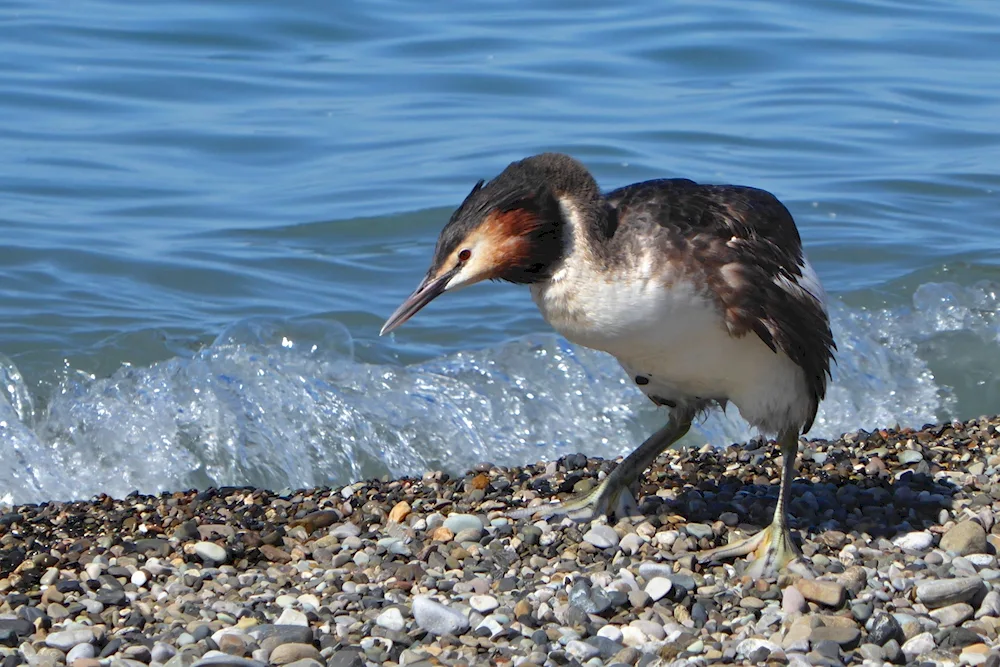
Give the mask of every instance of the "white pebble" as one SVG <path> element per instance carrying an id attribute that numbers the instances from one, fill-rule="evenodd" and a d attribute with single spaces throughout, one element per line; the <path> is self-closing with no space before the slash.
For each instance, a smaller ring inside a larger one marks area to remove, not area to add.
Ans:
<path id="1" fill-rule="evenodd" d="M 597 647 L 582 641 L 574 639 L 570 641 L 566 644 L 566 652 L 581 662 L 585 662 L 599 655 L 600 651 Z"/>
<path id="2" fill-rule="evenodd" d="M 309 624 L 306 615 L 300 611 L 290 608 L 286 608 L 275 622 L 276 625 L 289 625 L 308 626 Z"/>
<path id="3" fill-rule="evenodd" d="M 77 629 L 52 632 L 45 639 L 45 645 L 64 651 L 68 651 L 72 648 L 80 644 L 93 642 L 94 636 L 93 632 L 85 629 Z"/>
<path id="4" fill-rule="evenodd" d="M 453 513 L 444 520 L 443 525 L 456 534 L 464 530 L 477 530 L 480 535 L 484 528 L 482 521 L 476 516 L 471 514 Z"/>
<path id="5" fill-rule="evenodd" d="M 396 607 L 389 607 L 378 615 L 376 619 L 376 624 L 380 627 L 390 630 L 401 632 L 405 629 L 405 620 L 400 610 Z"/>
<path id="6" fill-rule="evenodd" d="M 225 563 L 228 557 L 226 550 L 221 546 L 212 542 L 202 541 L 196 543 L 193 548 L 195 553 L 208 565 L 219 565 Z"/>
<path id="7" fill-rule="evenodd" d="M 933 636 L 930 632 L 923 632 L 906 641 L 901 648 L 908 663 L 916 661 L 919 656 L 926 654 L 936 648 L 936 645 Z"/>
<path id="8" fill-rule="evenodd" d="M 619 546 L 620 539 L 616 531 L 612 527 L 605 524 L 599 524 L 592 527 L 583 537 L 585 541 L 600 549 L 614 548 Z"/>
<path id="9" fill-rule="evenodd" d="M 82 659 L 90 659 L 95 657 L 96 653 L 94 645 L 89 643 L 79 643 L 67 652 L 66 659 L 66 664 L 71 665 L 75 660 Z"/>
<path id="10" fill-rule="evenodd" d="M 913 531 L 900 536 L 893 541 L 894 545 L 902 549 L 907 549 L 917 551 L 923 551 L 929 549 L 933 544 L 933 535 L 927 531 Z"/>
<path id="11" fill-rule="evenodd" d="M 469 601 L 470 606 L 476 611 L 483 614 L 486 614 L 498 608 L 500 603 L 493 596 L 487 595 L 472 595 Z"/>
<path id="12" fill-rule="evenodd" d="M 629 647 L 639 647 L 649 642 L 649 637 L 641 630 L 630 625 L 628 626 L 623 626 L 621 629 L 622 636 L 621 643 Z"/>
<path id="13" fill-rule="evenodd" d="M 414 618 L 420 628 L 435 635 L 443 635 L 448 634 L 458 636 L 469 628 L 469 622 L 465 615 L 425 596 L 418 596 L 413 599 L 412 608 Z"/>
<path id="14" fill-rule="evenodd" d="M 628 555 L 632 555 L 638 552 L 643 543 L 642 538 L 636 533 L 629 533 L 620 539 L 619 547 L 624 554 Z"/>
<path id="15" fill-rule="evenodd" d="M 657 601 L 661 599 L 669 593 L 672 587 L 672 581 L 664 577 L 657 576 L 652 578 L 647 584 L 644 590 L 650 597 L 653 601 Z"/>
<path id="16" fill-rule="evenodd" d="M 299 604 L 305 609 L 314 611 L 319 609 L 321 603 L 317 596 L 308 593 L 299 596 L 298 599 Z"/>
<path id="17" fill-rule="evenodd" d="M 619 643 L 622 641 L 623 633 L 619 626 L 609 624 L 601 627 L 597 632 L 598 635 Z"/>

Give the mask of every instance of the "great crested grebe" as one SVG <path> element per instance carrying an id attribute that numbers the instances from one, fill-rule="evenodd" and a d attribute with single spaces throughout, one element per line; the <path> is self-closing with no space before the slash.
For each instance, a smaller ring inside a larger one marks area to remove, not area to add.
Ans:
<path id="1" fill-rule="evenodd" d="M 686 179 L 660 179 L 632 184 L 603 194 L 586 168 L 570 156 L 546 152 L 511 164 L 491 182 L 478 182 L 441 231 L 429 271 L 415 292 L 390 316 L 380 333 L 390 333 L 439 295 L 489 279 L 525 284 L 545 319 L 569 341 L 612 354 L 639 388 L 657 405 L 670 407 L 668 423 L 639 446 L 592 491 L 557 504 L 534 506 L 511 513 L 516 517 L 562 514 L 581 520 L 635 509 L 630 487 L 661 452 L 688 432 L 692 419 L 707 408 L 732 402 L 751 425 L 777 437 L 784 460 L 779 495 L 772 524 L 753 537 L 700 554 L 703 561 L 755 554 L 748 573 L 758 577 L 791 566 L 808 570 L 791 538 L 785 518 L 800 434 L 809 431 L 825 393 L 835 346 L 828 319 L 825 291 L 805 255 L 793 217 L 774 195 L 756 188 L 730 185 L 702 185 Z"/>

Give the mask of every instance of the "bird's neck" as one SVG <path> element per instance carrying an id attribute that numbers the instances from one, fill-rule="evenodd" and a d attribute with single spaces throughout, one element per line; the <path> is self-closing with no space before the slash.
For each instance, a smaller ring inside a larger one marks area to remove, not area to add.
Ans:
<path id="1" fill-rule="evenodd" d="M 563 241 L 561 254 L 553 264 L 559 265 L 587 262 L 597 266 L 605 266 L 609 259 L 607 255 L 609 243 L 617 228 L 617 214 L 600 196 L 585 199 L 570 195 L 557 195 L 561 220 L 560 229 Z M 559 266 L 553 266 L 554 272 Z"/>

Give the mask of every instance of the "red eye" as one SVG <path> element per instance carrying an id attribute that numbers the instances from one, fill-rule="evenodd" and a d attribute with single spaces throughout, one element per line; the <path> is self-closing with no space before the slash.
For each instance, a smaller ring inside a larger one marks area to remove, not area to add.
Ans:
<path id="1" fill-rule="evenodd" d="M 459 261 L 463 262 L 468 261 L 471 256 L 471 251 L 468 249 L 463 249 L 458 256 Z"/>

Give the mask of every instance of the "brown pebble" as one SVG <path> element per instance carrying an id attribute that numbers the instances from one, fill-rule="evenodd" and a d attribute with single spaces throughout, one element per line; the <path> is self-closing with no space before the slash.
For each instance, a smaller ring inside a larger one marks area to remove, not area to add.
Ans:
<path id="1" fill-rule="evenodd" d="M 101 663 L 100 659 L 94 658 L 80 658 L 75 660 L 71 663 L 71 667 L 100 667 Z"/>
<path id="2" fill-rule="evenodd" d="M 268 560 L 273 562 L 284 563 L 291 561 L 292 559 L 291 555 L 281 549 L 268 544 L 264 544 L 259 547 L 260 553 Z"/>
<path id="3" fill-rule="evenodd" d="M 45 605 L 52 603 L 62 603 L 66 597 L 53 586 L 51 586 L 45 590 L 42 595 L 42 601 Z"/>
<path id="4" fill-rule="evenodd" d="M 475 490 L 484 490 L 488 487 L 489 483 L 489 479 L 487 475 L 481 473 L 477 475 L 471 479 L 470 484 L 471 488 Z"/>
<path id="5" fill-rule="evenodd" d="M 834 549 L 840 549 L 847 543 L 847 536 L 843 532 L 835 530 L 827 530 L 818 536 L 818 541 L 821 542 Z"/>
<path id="6" fill-rule="evenodd" d="M 987 546 L 986 531 L 977 521 L 967 520 L 957 524 L 945 533 L 940 540 L 940 548 L 955 555 L 962 556 L 986 552 Z"/>
<path id="7" fill-rule="evenodd" d="M 411 513 L 411 506 L 406 500 L 402 500 L 393 506 L 388 515 L 388 520 L 391 522 L 400 523 L 405 520 L 407 516 Z"/>
<path id="8" fill-rule="evenodd" d="M 278 665 L 284 665 L 306 659 L 310 659 L 318 661 L 324 660 L 317 649 L 311 645 L 298 643 L 287 643 L 276 647 L 271 653 L 268 659 L 271 664 Z"/>
<path id="9" fill-rule="evenodd" d="M 838 578 L 839 582 L 848 590 L 856 595 L 862 590 L 867 583 L 868 574 L 864 567 L 854 565 L 847 568 Z"/>
<path id="10" fill-rule="evenodd" d="M 243 657 L 247 655 L 247 647 L 243 640 L 237 634 L 223 634 L 218 641 L 219 650 L 229 655 Z"/>
<path id="11" fill-rule="evenodd" d="M 312 512 L 301 518 L 288 523 L 290 527 L 301 526 L 309 533 L 325 528 L 342 519 L 340 513 L 332 510 L 321 510 Z"/>
<path id="12" fill-rule="evenodd" d="M 454 532 L 450 529 L 444 526 L 440 526 L 431 531 L 431 538 L 433 541 L 444 542 L 450 542 L 454 537 Z"/>
<path id="13" fill-rule="evenodd" d="M 852 650 L 857 647 L 860 641 L 861 634 L 858 628 L 822 626 L 813 629 L 810 635 L 810 641 L 814 643 L 825 640 L 831 640 L 837 643 L 845 650 Z"/>
<path id="14" fill-rule="evenodd" d="M 806 600 L 833 607 L 838 607 L 843 604 L 846 592 L 844 586 L 836 582 L 811 579 L 802 579 L 795 584 L 796 587 Z"/>

